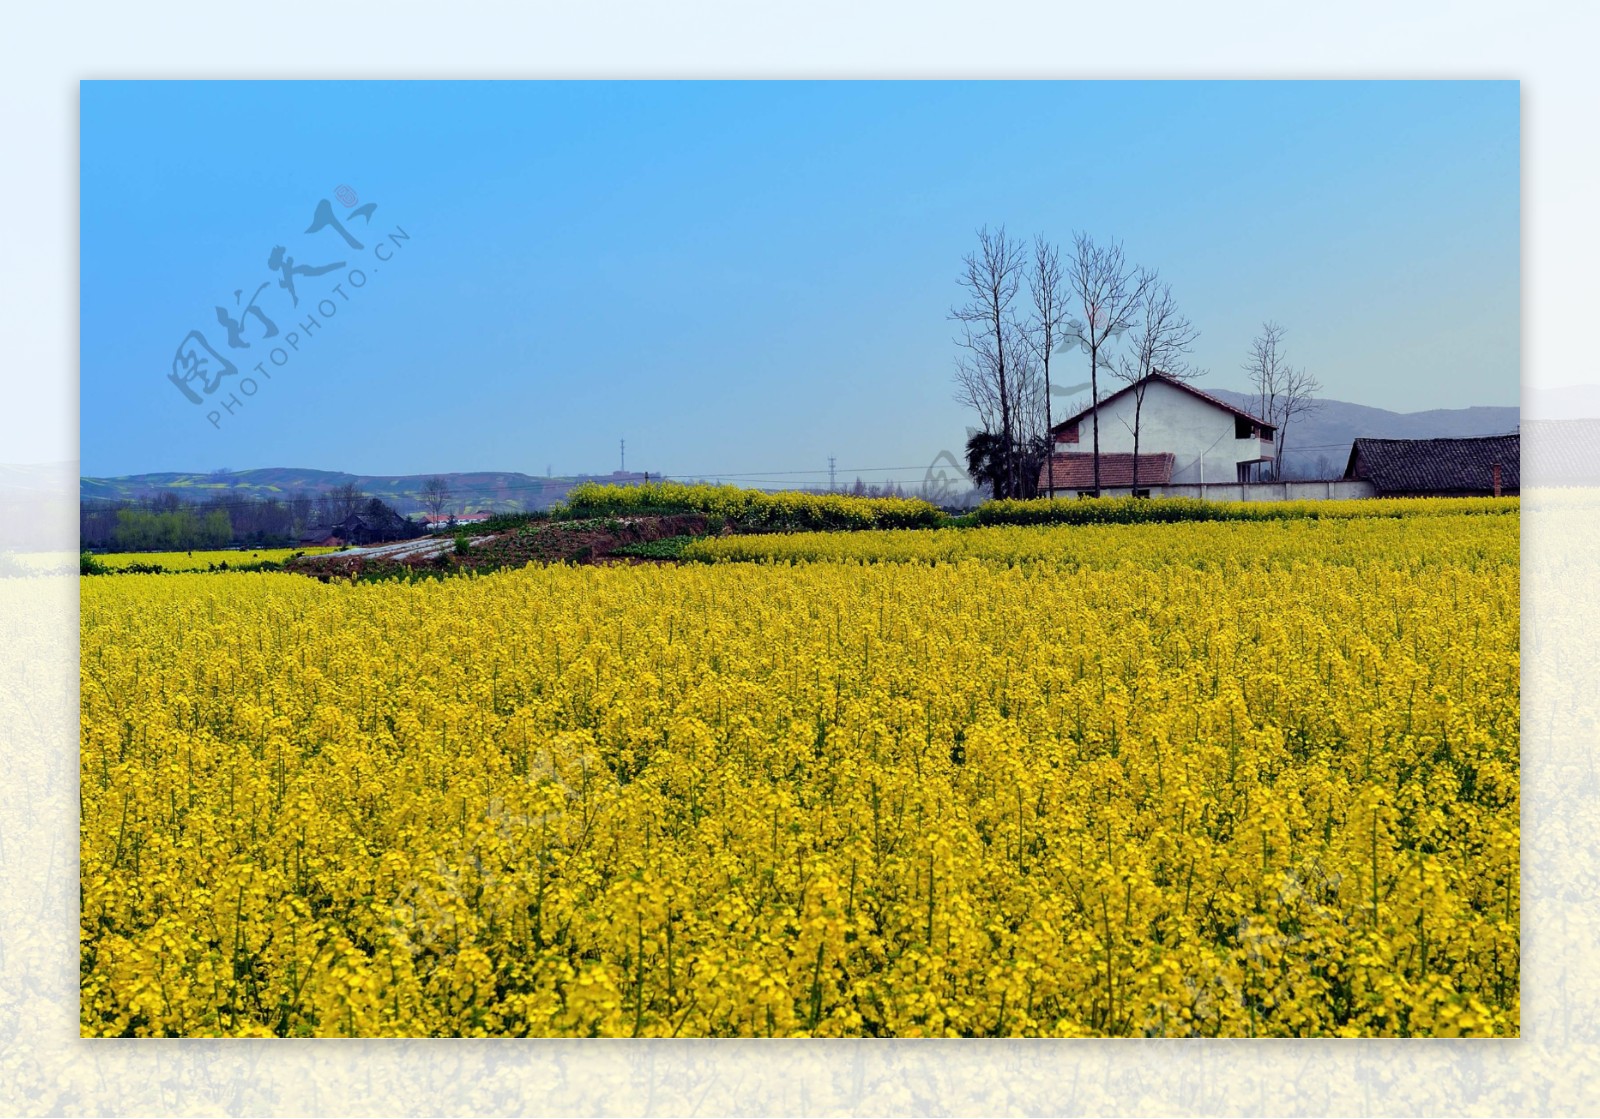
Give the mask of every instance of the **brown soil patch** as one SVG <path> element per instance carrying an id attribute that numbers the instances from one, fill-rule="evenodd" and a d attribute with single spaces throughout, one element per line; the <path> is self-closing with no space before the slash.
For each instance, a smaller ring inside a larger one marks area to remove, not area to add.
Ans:
<path id="1" fill-rule="evenodd" d="M 326 581 L 363 577 L 496 569 L 536 563 L 569 563 L 590 564 L 677 563 L 674 559 L 615 556 L 616 549 L 678 536 L 707 535 L 707 517 L 697 514 L 556 521 L 539 521 L 485 537 L 476 537 L 468 552 L 457 554 L 452 538 L 441 553 L 396 559 L 380 555 L 332 553 L 295 559 L 284 568 Z"/>

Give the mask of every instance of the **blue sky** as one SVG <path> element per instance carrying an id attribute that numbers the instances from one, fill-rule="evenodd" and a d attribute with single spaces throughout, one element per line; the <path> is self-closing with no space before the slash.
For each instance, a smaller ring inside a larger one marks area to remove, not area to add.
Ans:
<path id="1" fill-rule="evenodd" d="M 1194 358 L 1211 371 L 1201 387 L 1242 388 L 1245 351 L 1264 318 L 1285 325 L 1290 359 L 1320 376 L 1327 396 L 1396 410 L 1517 404 L 1519 380 L 1519 90 L 1516 83 L 504 83 L 84 83 L 81 88 L 81 470 L 87 475 L 292 465 L 386 475 L 461 470 L 600 472 L 616 469 L 622 437 L 630 470 L 805 482 L 834 455 L 845 476 L 915 484 L 941 449 L 959 450 L 970 415 L 953 401 L 955 277 L 982 224 L 1068 243 L 1076 229 L 1123 242 L 1130 260 L 1159 269 L 1201 334 Z M 169 378 L 180 343 L 195 329 L 238 370 L 192 404 Z M 342 264 L 324 275 L 294 274 L 297 308 L 267 262 L 278 245 L 302 268 Z M 306 232 L 322 199 L 360 249 L 329 228 Z M 242 347 L 229 347 L 217 306 L 240 318 Z M 280 333 L 236 311 L 265 282 L 256 303 Z"/>

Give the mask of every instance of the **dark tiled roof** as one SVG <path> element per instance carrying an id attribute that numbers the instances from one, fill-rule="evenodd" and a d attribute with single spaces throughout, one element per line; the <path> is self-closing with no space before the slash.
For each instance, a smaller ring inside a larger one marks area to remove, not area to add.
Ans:
<path id="1" fill-rule="evenodd" d="M 1583 485 L 1587 486 L 1600 485 L 1600 419 L 1583 418 L 1568 420 L 1523 421 L 1521 429 L 1526 438 L 1527 473 L 1531 485 L 1566 486 Z"/>
<path id="2" fill-rule="evenodd" d="M 1159 381 L 1198 397 L 1233 415 L 1247 419 L 1271 432 L 1275 432 L 1276 428 L 1257 416 L 1201 390 L 1186 382 L 1170 376 L 1157 370 L 1146 377 L 1145 381 Z M 1054 425 L 1051 432 L 1058 432 L 1088 415 L 1095 409 L 1092 405 Z M 1099 400 L 1100 407 L 1104 407 L 1111 401 L 1133 391 L 1138 386 L 1135 382 Z"/>
<path id="3" fill-rule="evenodd" d="M 1520 436 L 1512 434 L 1467 438 L 1407 439 L 1358 438 L 1354 442 L 1344 477 L 1371 481 L 1378 494 L 1487 494 L 1493 492 L 1493 465 L 1501 466 L 1501 489 L 1506 495 L 1520 492 Z"/>
<path id="4" fill-rule="evenodd" d="M 1094 487 L 1093 453 L 1074 453 L 1054 454 L 1054 484 L 1057 489 L 1085 489 Z M 1141 488 L 1148 485 L 1164 485 L 1170 482 L 1175 456 L 1170 452 L 1140 453 L 1138 457 L 1138 481 Z M 1101 487 L 1131 486 L 1133 481 L 1133 454 L 1125 452 L 1102 452 L 1100 456 Z M 1042 493 L 1047 483 L 1047 465 L 1041 467 L 1039 486 Z"/>

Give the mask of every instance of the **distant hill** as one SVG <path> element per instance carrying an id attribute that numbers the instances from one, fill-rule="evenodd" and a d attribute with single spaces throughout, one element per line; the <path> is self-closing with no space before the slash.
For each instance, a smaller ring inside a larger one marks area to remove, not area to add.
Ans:
<path id="1" fill-rule="evenodd" d="M 1428 438 L 1499 434 L 1517 430 L 1521 411 L 1515 407 L 1474 407 L 1403 413 L 1330 399 L 1311 415 L 1298 418 L 1289 430 L 1286 467 L 1296 475 L 1342 472 L 1356 437 Z M 206 473 L 156 473 L 107 478 L 82 477 L 78 485 L 83 501 L 138 499 L 171 492 L 191 501 L 205 501 L 215 496 L 244 499 L 262 497 L 282 499 L 301 494 L 311 496 L 350 483 L 407 514 L 422 511 L 420 492 L 430 475 L 374 476 L 301 468 L 264 468 Z M 580 481 L 635 483 L 646 480 L 643 473 L 541 477 L 512 472 L 469 472 L 443 474 L 453 495 L 448 512 L 540 510 L 560 500 Z M 1600 385 L 1549 391 L 1544 410 L 1564 416 L 1600 413 Z M 1255 406 L 1251 394 L 1199 384 L 1208 393 L 1249 411 Z"/>
<path id="2" fill-rule="evenodd" d="M 1341 472 L 1348 460 L 1352 441 L 1358 437 L 1409 438 L 1458 437 L 1509 433 L 1517 429 L 1521 417 L 1519 408 L 1484 406 L 1403 413 L 1325 398 L 1314 413 L 1296 418 L 1287 434 L 1285 470 L 1295 474 L 1319 473 L 1319 462 Z M 1257 400 L 1252 394 L 1197 385 L 1205 391 L 1235 406 L 1253 411 Z"/>
<path id="3" fill-rule="evenodd" d="M 427 480 L 436 475 L 372 476 L 302 468 L 261 468 L 247 470 L 205 473 L 155 473 L 106 478 L 81 477 L 78 485 L 82 501 L 111 501 L 143 498 L 172 492 L 189 501 L 206 501 L 219 496 L 229 499 L 273 498 L 282 500 L 299 495 L 313 496 L 352 482 L 365 494 L 383 499 L 404 514 L 422 510 L 420 494 Z M 541 477 L 512 472 L 441 473 L 452 494 L 447 511 L 524 511 L 548 508 L 580 481 L 643 482 L 643 473 Z"/>

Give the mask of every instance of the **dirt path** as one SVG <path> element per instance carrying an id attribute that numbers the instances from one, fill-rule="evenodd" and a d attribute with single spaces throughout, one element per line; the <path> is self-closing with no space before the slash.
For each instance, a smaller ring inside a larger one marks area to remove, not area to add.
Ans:
<path id="1" fill-rule="evenodd" d="M 322 579 L 400 575 L 430 571 L 488 570 L 552 562 L 581 563 L 627 562 L 631 557 L 613 555 L 619 548 L 680 536 L 699 536 L 708 533 L 707 519 L 701 514 L 539 521 L 501 532 L 469 537 L 468 551 L 459 553 L 455 535 L 436 536 L 346 549 L 339 552 L 298 558 L 287 563 L 284 569 Z"/>

